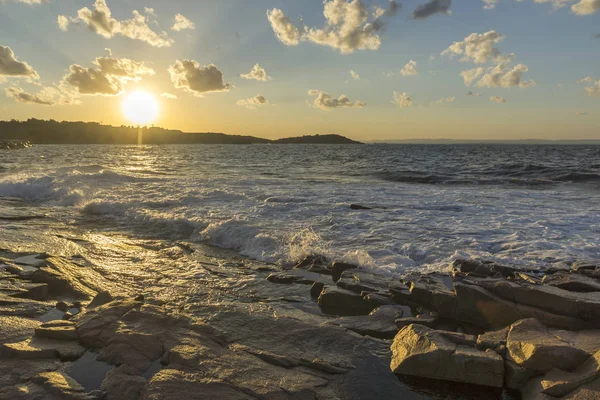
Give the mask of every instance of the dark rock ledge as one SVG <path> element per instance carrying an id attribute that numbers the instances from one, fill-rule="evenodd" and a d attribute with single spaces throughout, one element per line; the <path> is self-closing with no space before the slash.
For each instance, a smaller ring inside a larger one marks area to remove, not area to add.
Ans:
<path id="1" fill-rule="evenodd" d="M 436 274 L 408 276 L 405 280 L 389 280 L 344 263 L 329 263 L 321 257 L 311 257 L 285 272 L 263 267 L 252 270 L 242 264 L 206 264 L 206 278 L 226 288 L 218 292 L 202 291 L 198 301 L 192 294 L 176 307 L 152 296 L 165 288 L 148 286 L 148 295 L 139 295 L 130 286 L 117 284 L 96 268 L 59 257 L 0 253 L 0 301 L 0 399 L 396 399 L 459 398 L 600 399 L 600 268 L 595 263 L 575 265 L 570 271 L 526 272 L 490 263 L 457 261 L 452 276 Z M 480 388 L 485 397 L 452 394 L 462 386 Z M 439 395 L 428 390 L 442 382 L 454 382 Z M 242 276 L 247 292 L 238 288 Z M 219 301 L 206 301 L 213 293 Z M 233 287 L 239 297 L 229 297 Z"/>

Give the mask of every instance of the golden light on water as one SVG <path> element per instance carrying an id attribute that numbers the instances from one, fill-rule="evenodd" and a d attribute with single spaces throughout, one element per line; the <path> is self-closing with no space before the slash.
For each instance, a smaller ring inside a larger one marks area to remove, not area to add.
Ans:
<path id="1" fill-rule="evenodd" d="M 159 105 L 154 95 L 143 91 L 136 91 L 126 96 L 122 103 L 122 111 L 125 117 L 131 122 L 137 125 L 146 125 L 151 123 L 156 120 L 159 112 Z"/>

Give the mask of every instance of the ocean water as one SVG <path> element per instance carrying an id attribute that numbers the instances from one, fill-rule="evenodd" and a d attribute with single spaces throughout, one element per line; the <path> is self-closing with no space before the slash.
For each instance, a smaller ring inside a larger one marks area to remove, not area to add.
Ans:
<path id="1" fill-rule="evenodd" d="M 177 146 L 38 146 L 16 150 L 0 150 L 0 243 L 25 250 L 34 243 L 49 252 L 61 252 L 56 237 L 74 236 L 102 240 L 112 237 L 203 243 L 230 249 L 253 259 L 288 265 L 310 254 L 324 254 L 332 259 L 358 263 L 362 267 L 386 274 L 447 269 L 453 259 L 471 257 L 534 268 L 563 267 L 575 261 L 600 259 L 600 146 L 502 145 L 269 145 L 229 146 L 207 145 Z M 351 210 L 350 204 L 366 206 L 371 210 Z"/>

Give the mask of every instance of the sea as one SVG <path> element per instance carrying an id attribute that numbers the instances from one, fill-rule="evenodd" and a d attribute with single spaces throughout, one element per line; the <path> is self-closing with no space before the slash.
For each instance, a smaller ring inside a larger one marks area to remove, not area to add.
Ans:
<path id="1" fill-rule="evenodd" d="M 586 145 L 455 144 L 451 145 L 372 144 L 362 145 L 177 145 L 143 146 L 81 145 L 38 145 L 22 149 L 0 150 L 0 247 L 23 251 L 37 251 L 72 256 L 83 242 L 122 248 L 133 242 L 200 244 L 228 249 L 241 257 L 288 266 L 312 254 L 357 264 L 379 274 L 400 275 L 411 272 L 446 271 L 456 258 L 477 258 L 525 268 L 565 268 L 575 262 L 600 259 L 600 146 Z"/>

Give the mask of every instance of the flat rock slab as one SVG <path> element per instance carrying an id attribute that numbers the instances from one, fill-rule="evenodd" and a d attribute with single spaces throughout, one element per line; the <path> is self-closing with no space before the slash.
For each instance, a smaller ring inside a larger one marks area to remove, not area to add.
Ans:
<path id="1" fill-rule="evenodd" d="M 507 348 L 508 359 L 523 368 L 541 373 L 546 372 L 554 368 L 559 368 L 563 370 L 570 371 L 581 365 L 590 356 L 587 352 L 573 346 L 568 342 L 552 334 L 545 326 L 535 319 L 527 319 L 519 322 L 512 325 L 509 331 L 506 344 Z"/>
<path id="2" fill-rule="evenodd" d="M 358 294 L 354 292 L 336 287 L 327 287 L 319 294 L 318 303 L 325 312 L 334 314 L 345 315 L 365 315 L 371 312 L 371 305 Z"/>
<path id="3" fill-rule="evenodd" d="M 32 336 L 35 329 L 39 327 L 41 323 L 38 321 L 31 319 L 14 316 L 0 316 L 0 343 L 6 343 Z"/>
<path id="4" fill-rule="evenodd" d="M 59 326 L 43 327 L 39 327 L 35 329 L 35 336 L 41 338 L 56 340 L 78 340 L 78 335 L 75 328 L 72 324 L 71 326 Z"/>
<path id="5" fill-rule="evenodd" d="M 483 385 L 495 387 L 504 387 L 504 359 L 491 350 L 481 351 L 473 347 L 457 343 L 457 338 L 453 338 L 445 333 L 419 325 L 411 325 L 404 328 L 397 334 L 391 347 L 392 353 L 391 368 L 393 372 L 397 374 Z M 464 337 L 466 343 L 470 338 Z"/>
<path id="6" fill-rule="evenodd" d="M 358 316 L 342 317 L 330 322 L 330 324 L 338 325 L 344 328 L 355 332 L 364 336 L 369 336 L 382 339 L 393 339 L 398 331 L 398 328 L 395 323 L 396 319 L 402 316 L 405 311 L 406 306 L 391 305 L 382 306 L 374 310 L 367 316 Z"/>
<path id="7" fill-rule="evenodd" d="M 83 347 L 74 341 L 54 340 L 38 338 L 34 337 L 20 342 L 3 344 L 1 348 L 0 353 L 5 357 L 30 360 L 35 359 L 45 359 L 58 358 L 62 360 L 69 361 L 78 359 L 85 351 Z"/>

